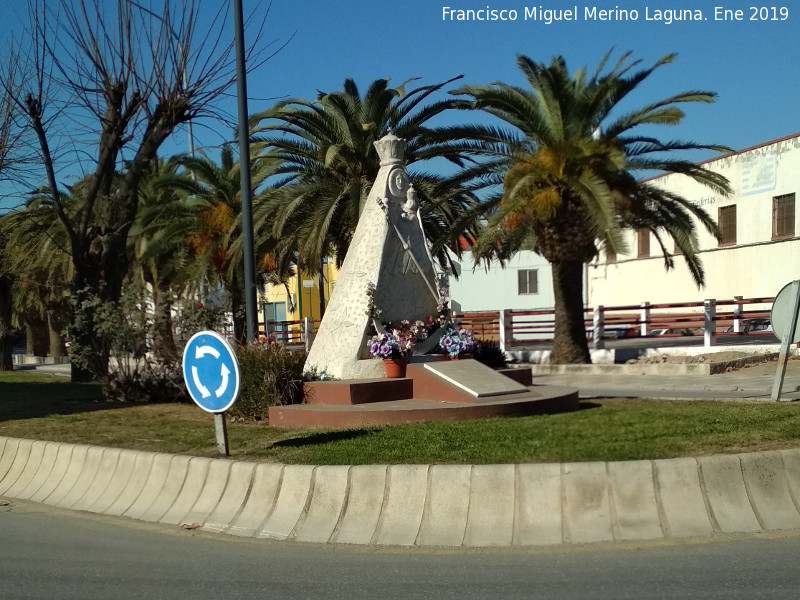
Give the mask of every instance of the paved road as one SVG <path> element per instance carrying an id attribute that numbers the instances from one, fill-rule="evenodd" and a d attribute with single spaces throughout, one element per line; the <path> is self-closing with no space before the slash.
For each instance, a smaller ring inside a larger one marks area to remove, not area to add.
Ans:
<path id="1" fill-rule="evenodd" d="M 10 506 L 0 507 L 0 574 L 2 598 L 11 600 L 190 599 L 348 599 L 408 598 L 467 599 L 476 598 L 585 600 L 589 598 L 639 599 L 795 599 L 800 588 L 800 572 L 795 563 L 800 551 L 800 533 L 654 544 L 581 546 L 541 550 L 453 551 L 365 548 L 242 540 L 77 513 L 16 501 Z"/>

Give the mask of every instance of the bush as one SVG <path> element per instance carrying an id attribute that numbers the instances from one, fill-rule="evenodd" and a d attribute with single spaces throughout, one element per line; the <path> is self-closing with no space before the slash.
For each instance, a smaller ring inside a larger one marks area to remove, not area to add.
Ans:
<path id="1" fill-rule="evenodd" d="M 201 302 L 190 300 L 184 302 L 180 309 L 177 323 L 181 340 L 185 343 L 194 334 L 205 330 L 221 331 L 224 325 L 226 318 L 225 309 L 211 304 L 204 304 Z"/>
<path id="2" fill-rule="evenodd" d="M 231 408 L 226 412 L 232 417 L 259 420 L 266 420 L 269 406 L 293 404 L 301 403 L 303 399 L 303 368 L 307 354 L 302 351 L 289 351 L 281 343 L 258 341 L 252 344 L 236 346 L 236 352 L 240 368 L 241 380 L 238 398 Z"/>
<path id="3" fill-rule="evenodd" d="M 160 403 L 179 402 L 191 402 L 183 377 L 180 363 L 174 362 L 160 362 L 142 359 L 133 366 L 115 369 L 102 382 L 102 394 L 107 401 L 144 402 L 156 402 Z"/>
<path id="4" fill-rule="evenodd" d="M 494 369 L 507 368 L 507 362 L 505 353 L 500 347 L 499 343 L 495 341 L 480 341 L 477 349 L 473 354 L 474 359 Z"/>

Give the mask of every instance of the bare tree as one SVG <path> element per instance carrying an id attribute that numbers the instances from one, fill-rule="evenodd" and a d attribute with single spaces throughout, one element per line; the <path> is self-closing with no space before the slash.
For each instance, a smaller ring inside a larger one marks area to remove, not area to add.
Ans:
<path id="1" fill-rule="evenodd" d="M 118 300 L 128 267 L 127 238 L 137 212 L 140 183 L 161 146 L 178 126 L 202 116 L 215 116 L 218 99 L 232 86 L 234 75 L 231 35 L 225 30 L 229 23 L 227 3 L 216 4 L 217 14 L 203 13 L 203 22 L 211 25 L 199 28 L 200 0 L 137 2 L 133 0 L 61 0 L 57 3 L 32 0 L 29 12 L 31 16 L 27 70 L 17 102 L 37 140 L 55 211 L 67 234 L 74 265 L 73 291 L 76 313 L 72 329 L 73 340 L 93 350 L 88 370 L 93 377 L 106 375 L 109 355 L 91 326 L 91 304 Z M 78 162 L 87 176 L 82 205 L 77 211 L 66 211 L 57 172 L 67 163 L 72 170 Z"/>

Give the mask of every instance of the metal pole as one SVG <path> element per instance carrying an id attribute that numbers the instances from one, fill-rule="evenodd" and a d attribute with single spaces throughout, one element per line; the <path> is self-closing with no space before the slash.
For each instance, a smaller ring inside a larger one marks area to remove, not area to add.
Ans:
<path id="1" fill-rule="evenodd" d="M 234 0 L 233 4 L 238 108 L 238 129 L 241 191 L 242 229 L 244 273 L 244 293 L 246 312 L 246 323 L 247 341 L 252 342 L 256 337 L 257 320 L 256 307 L 256 297 L 252 211 L 248 116 L 244 44 L 244 33 L 241 0 Z"/>
<path id="2" fill-rule="evenodd" d="M 704 301 L 704 347 L 710 347 L 716 345 L 716 310 L 715 299 L 708 299 Z"/>
<path id="3" fill-rule="evenodd" d="M 223 456 L 230 456 L 226 424 L 225 413 L 222 413 L 214 413 L 216 442 L 218 450 Z"/>
<path id="4" fill-rule="evenodd" d="M 593 309 L 593 345 L 594 349 L 605 349 L 604 336 L 604 305 L 599 305 Z"/>

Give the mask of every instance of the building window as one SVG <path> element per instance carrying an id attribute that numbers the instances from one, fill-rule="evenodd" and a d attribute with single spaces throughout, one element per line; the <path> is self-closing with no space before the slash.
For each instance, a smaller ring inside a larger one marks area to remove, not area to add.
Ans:
<path id="1" fill-rule="evenodd" d="M 518 272 L 518 294 L 522 295 L 525 294 L 538 294 L 538 269 L 520 269 Z"/>
<path id="2" fill-rule="evenodd" d="M 737 228 L 736 205 L 722 207 L 718 209 L 718 224 L 720 231 L 720 238 L 719 245 L 729 245 L 736 244 L 737 237 L 736 232 Z"/>
<path id="3" fill-rule="evenodd" d="M 773 197 L 772 212 L 772 238 L 776 239 L 789 237 L 793 237 L 795 233 L 795 194 L 791 193 L 775 197 Z"/>
<path id="4" fill-rule="evenodd" d="M 637 236 L 637 257 L 641 258 L 650 257 L 650 233 L 649 229 L 639 229 Z"/>

